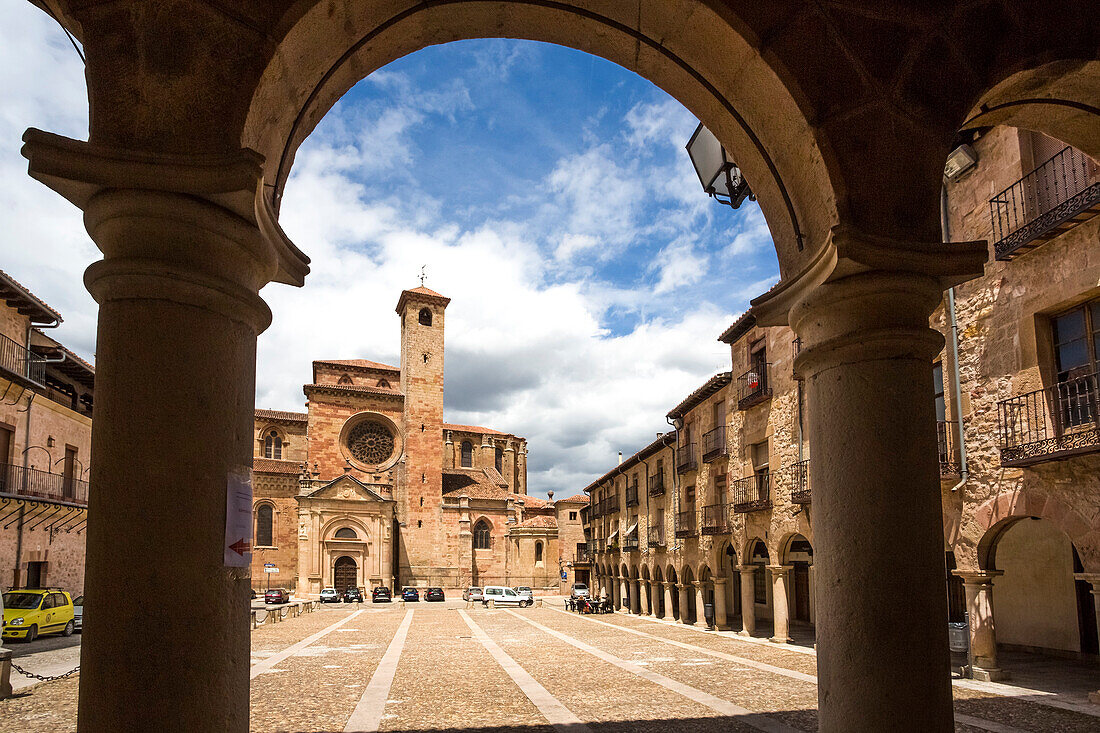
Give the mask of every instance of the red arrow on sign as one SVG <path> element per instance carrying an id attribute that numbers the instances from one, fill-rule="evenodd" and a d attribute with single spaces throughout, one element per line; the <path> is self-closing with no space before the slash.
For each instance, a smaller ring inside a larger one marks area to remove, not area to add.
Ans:
<path id="1" fill-rule="evenodd" d="M 242 538 L 229 546 L 229 548 L 238 554 L 243 556 L 245 553 L 250 552 L 251 546 L 250 541 Z"/>

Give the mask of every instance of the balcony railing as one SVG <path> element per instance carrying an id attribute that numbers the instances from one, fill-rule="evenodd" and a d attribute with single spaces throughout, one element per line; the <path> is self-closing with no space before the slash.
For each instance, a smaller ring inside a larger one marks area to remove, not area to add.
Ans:
<path id="1" fill-rule="evenodd" d="M 663 473 L 660 473 L 649 476 L 648 492 L 650 496 L 662 496 L 665 492 L 665 483 Z"/>
<path id="2" fill-rule="evenodd" d="M 580 508 L 580 515 L 581 523 L 585 524 L 589 523 L 592 509 L 592 505 L 585 505 Z"/>
<path id="3" fill-rule="evenodd" d="M 957 421 L 937 421 L 937 438 L 940 473 L 941 477 L 956 477 L 960 475 L 961 467 L 955 444 L 957 436 Z"/>
<path id="4" fill-rule="evenodd" d="M 617 495 L 610 496 L 605 499 L 605 507 L 604 514 L 611 514 L 619 512 L 620 508 L 619 499 Z"/>
<path id="5" fill-rule="evenodd" d="M 88 504 L 88 483 L 73 477 L 18 465 L 0 463 L 0 493 L 80 504 Z"/>
<path id="6" fill-rule="evenodd" d="M 695 510 L 680 512 L 676 515 L 675 537 L 682 538 L 693 537 L 697 535 L 697 519 Z"/>
<path id="7" fill-rule="evenodd" d="M 778 488 L 782 487 L 789 492 L 791 502 L 795 504 L 811 504 L 811 496 L 809 478 L 809 458 L 794 463 L 781 469 L 774 474 L 773 480 Z"/>
<path id="8" fill-rule="evenodd" d="M 1097 374 L 1093 373 L 999 402 L 998 407 L 1002 434 L 1001 461 L 1002 466 L 1024 466 L 1100 450 L 1100 416 Z"/>
<path id="9" fill-rule="evenodd" d="M 681 474 L 696 470 L 698 466 L 696 455 L 696 444 L 691 443 L 679 447 L 676 451 L 676 462 L 677 472 Z"/>
<path id="10" fill-rule="evenodd" d="M 748 371 L 738 378 L 738 410 L 744 410 L 768 400 L 773 394 L 768 379 L 769 365 L 763 362 L 758 362 Z"/>
<path id="11" fill-rule="evenodd" d="M 22 345 L 6 336 L 0 334 L 0 370 L 31 381 L 40 385 L 44 385 L 45 379 L 45 363 Z"/>
<path id="12" fill-rule="evenodd" d="M 770 473 L 762 472 L 734 482 L 732 486 L 734 499 L 734 513 L 746 513 L 768 509 L 771 505 L 770 494 Z"/>
<path id="13" fill-rule="evenodd" d="M 989 201 L 995 254 L 997 260 L 1012 259 L 1088 219 L 1100 212 L 1100 168 L 1087 156 L 1072 147 L 1067 147 L 994 197 Z"/>
<path id="14" fill-rule="evenodd" d="M 647 541 L 650 546 L 656 546 L 661 547 L 665 546 L 665 539 L 662 525 L 650 525 L 648 529 Z"/>
<path id="15" fill-rule="evenodd" d="M 703 439 L 703 461 L 708 463 L 720 457 L 728 454 L 726 439 L 726 426 L 721 425 L 704 434 Z"/>
<path id="16" fill-rule="evenodd" d="M 632 486 L 627 486 L 625 491 L 626 501 L 626 506 L 636 506 L 639 504 L 638 493 L 638 487 L 634 485 Z"/>
<path id="17" fill-rule="evenodd" d="M 631 552 L 638 551 L 639 547 L 639 540 L 636 536 L 624 538 L 622 541 L 621 546 L 623 552 Z"/>
<path id="18" fill-rule="evenodd" d="M 712 535 L 726 533 L 730 531 L 728 519 L 728 504 L 722 503 L 713 505 L 704 506 L 701 532 L 705 535 Z"/>

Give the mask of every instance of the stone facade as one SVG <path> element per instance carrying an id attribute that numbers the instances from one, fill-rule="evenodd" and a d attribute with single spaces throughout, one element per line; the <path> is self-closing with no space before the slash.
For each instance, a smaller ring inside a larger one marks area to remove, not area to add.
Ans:
<path id="1" fill-rule="evenodd" d="M 1006 232 L 995 229 L 990 200 L 1062 151 L 1065 146 L 1039 134 L 997 126 L 968 138 L 979 163 L 945 186 L 946 241 L 988 240 L 990 253 L 985 275 L 955 287 L 930 319 L 947 344 L 935 363 L 945 566 L 950 621 L 962 621 L 970 613 L 977 676 L 997 678 L 996 645 L 1086 656 L 1097 655 L 1096 593 L 1100 591 L 1100 419 L 1095 378 L 1100 350 L 1100 305 L 1092 305 L 1100 295 L 1100 222 L 1100 167 L 1086 158 L 1080 167 L 1086 178 L 1078 187 L 1094 191 L 1095 204 L 1010 260 L 996 260 L 996 243 Z M 679 427 L 624 461 L 585 489 L 591 498 L 584 531 L 596 556 L 597 584 L 620 606 L 700 624 L 697 599 L 714 603 L 717 623 L 760 635 L 760 621 L 771 621 L 772 640 L 787 641 L 794 625 L 815 623 L 814 528 L 809 465 L 813 435 L 808 434 L 803 383 L 794 374 L 800 343 L 788 326 L 760 327 L 752 309 L 720 335 L 731 347 L 731 372 L 714 377 L 669 413 Z M 1057 318 L 1085 306 L 1089 331 L 1060 338 L 1081 342 L 1065 352 L 1084 361 L 1069 377 L 1059 361 Z M 725 454 L 708 445 L 710 460 L 701 454 L 700 438 L 725 423 Z M 1055 193 L 1043 193 L 1024 207 L 1024 219 L 1038 217 L 1056 204 Z M 767 386 L 754 396 L 748 388 L 760 364 L 766 364 Z M 1053 191 L 1059 171 L 1031 174 Z M 641 499 L 634 507 L 626 491 L 638 473 Z M 959 451 L 958 420 L 961 414 L 966 451 Z M 624 533 L 637 524 L 637 537 L 627 545 Z M 997 595 L 998 624 L 992 623 L 993 595 Z M 662 462 L 664 484 L 657 482 L 656 462 Z M 954 387 L 956 337 L 959 391 Z M 766 465 L 767 487 L 755 476 Z M 952 297 L 957 327 L 951 324 Z"/>
<path id="2" fill-rule="evenodd" d="M 558 511 L 555 503 L 526 495 L 526 439 L 489 428 L 443 422 L 444 318 L 448 299 L 423 287 L 402 292 L 397 308 L 401 331 L 401 365 L 396 367 L 362 359 L 314 361 L 312 382 L 303 388 L 309 402 L 305 413 L 255 410 L 253 452 L 255 536 L 252 570 L 253 587 L 287 586 L 302 596 L 316 597 L 323 587 L 345 584 L 363 587 L 441 586 L 454 589 L 487 584 L 528 585 L 541 590 L 561 588 L 563 567 L 569 579 L 581 530 L 576 496 L 571 510 Z M 558 544 L 559 516 L 573 543 L 572 551 Z"/>
<path id="3" fill-rule="evenodd" d="M 61 323 L 61 316 L 8 275 L 0 271 L 0 396 L 0 517 L 0 589 L 43 586 L 62 587 L 75 597 L 83 593 L 94 377 L 94 368 L 42 331 Z"/>

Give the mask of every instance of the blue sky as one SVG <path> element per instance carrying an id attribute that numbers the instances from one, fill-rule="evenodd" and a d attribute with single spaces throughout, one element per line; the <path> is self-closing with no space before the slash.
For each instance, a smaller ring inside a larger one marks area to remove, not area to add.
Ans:
<path id="1" fill-rule="evenodd" d="M 665 428 L 664 413 L 712 374 L 729 368 L 728 348 L 714 340 L 749 301 L 779 278 L 774 249 L 759 209 L 751 203 L 734 212 L 704 196 L 683 147 L 697 123 L 692 114 L 647 81 L 609 62 L 561 47 L 522 41 L 480 40 L 432 47 L 398 60 L 359 83 L 327 115 L 299 150 L 284 197 L 281 219 L 286 232 L 314 261 L 304 289 L 273 284 L 262 290 L 275 318 L 258 343 L 257 406 L 301 411 L 312 359 L 357 357 L 397 363 L 399 335 L 394 306 L 401 289 L 416 286 L 421 265 L 427 265 L 427 285 L 452 298 L 446 321 L 446 420 L 494 426 L 529 439 L 529 483 L 535 494 L 571 495 L 614 465 L 616 451 L 633 452 Z M 51 21 L 23 0 L 0 0 L 6 23 L 0 30 L 0 209 L 0 230 L 7 232 L 1 266 L 65 315 L 59 337 L 84 356 L 94 356 L 96 307 L 80 283 L 83 269 L 98 257 L 75 208 L 26 176 L 18 139 L 28 125 L 83 139 L 87 136 L 87 109 L 80 61 Z"/>

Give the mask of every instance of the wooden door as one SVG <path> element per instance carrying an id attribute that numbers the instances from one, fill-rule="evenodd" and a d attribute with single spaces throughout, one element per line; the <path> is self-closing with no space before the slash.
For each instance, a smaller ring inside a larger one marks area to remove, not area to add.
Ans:
<path id="1" fill-rule="evenodd" d="M 357 567 L 356 563 L 351 557 L 343 556 L 336 560 L 334 567 L 334 577 L 333 586 L 338 593 L 342 594 L 349 588 L 357 588 L 357 582 L 356 575 Z"/>
<path id="2" fill-rule="evenodd" d="M 796 563 L 793 570 L 794 586 L 794 617 L 796 621 L 810 622 L 810 601 L 809 566 L 805 563 Z"/>

